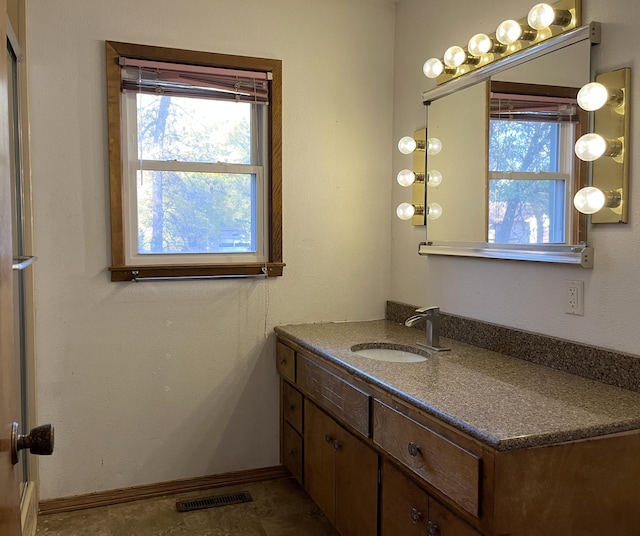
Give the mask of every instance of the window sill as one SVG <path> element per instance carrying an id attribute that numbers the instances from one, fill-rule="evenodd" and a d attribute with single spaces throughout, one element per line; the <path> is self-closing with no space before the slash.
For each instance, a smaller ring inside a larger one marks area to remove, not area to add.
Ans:
<path id="1" fill-rule="evenodd" d="M 113 266 L 109 267 L 111 274 L 111 281 L 137 281 L 197 279 L 233 278 L 256 277 L 277 277 L 283 275 L 284 263 L 277 263 L 269 262 L 264 263 L 230 264 L 185 266 L 177 265 L 137 266 Z"/>

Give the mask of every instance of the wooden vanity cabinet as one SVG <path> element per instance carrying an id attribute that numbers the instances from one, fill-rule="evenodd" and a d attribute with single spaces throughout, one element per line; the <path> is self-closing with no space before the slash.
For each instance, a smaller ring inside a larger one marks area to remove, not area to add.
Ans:
<path id="1" fill-rule="evenodd" d="M 277 366 L 281 379 L 281 459 L 283 464 L 300 483 L 342 536 L 480 536 L 470 525 L 426 491 L 432 486 L 470 515 L 477 518 L 479 509 L 480 467 L 479 457 L 427 427 L 373 397 L 383 395 L 307 353 L 278 342 Z M 418 450 L 412 457 L 406 446 L 415 444 Z"/>
<path id="2" fill-rule="evenodd" d="M 378 456 L 376 452 L 344 428 L 309 400 L 305 398 L 304 407 L 305 426 L 304 447 L 304 461 L 305 489 L 327 516 L 342 536 L 374 536 L 377 532 L 378 462 Z"/>
<path id="3" fill-rule="evenodd" d="M 640 492 L 640 429 L 559 443 L 498 451 L 376 386 L 367 383 L 332 362 L 282 338 L 277 348 L 277 366 L 281 379 L 281 461 L 305 488 L 343 536 L 583 536 L 640 534 L 640 510 L 636 505 Z"/>
<path id="4" fill-rule="evenodd" d="M 281 378 L 281 458 L 283 464 L 301 484 L 342 536 L 474 536 L 480 534 L 387 460 L 394 459 L 425 482 L 444 492 L 470 513 L 477 516 L 479 496 L 480 461 L 475 455 L 374 398 L 367 388 L 358 387 L 350 376 L 340 374 L 331 365 L 323 366 L 319 360 L 278 342 L 277 365 Z M 405 452 L 408 443 L 419 445 L 419 454 L 415 458 Z"/>

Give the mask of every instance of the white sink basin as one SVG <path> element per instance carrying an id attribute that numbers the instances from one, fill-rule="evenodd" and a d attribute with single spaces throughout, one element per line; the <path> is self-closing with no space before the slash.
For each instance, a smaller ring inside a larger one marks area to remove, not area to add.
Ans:
<path id="1" fill-rule="evenodd" d="M 355 345 L 351 350 L 357 355 L 371 359 L 380 361 L 395 362 L 412 363 L 426 361 L 428 357 L 403 349 L 387 347 L 359 347 L 363 345 Z"/>

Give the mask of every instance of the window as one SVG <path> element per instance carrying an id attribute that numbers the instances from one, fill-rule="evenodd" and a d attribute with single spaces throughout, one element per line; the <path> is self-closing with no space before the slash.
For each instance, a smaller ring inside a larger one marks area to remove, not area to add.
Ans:
<path id="1" fill-rule="evenodd" d="M 281 62 L 277 60 L 222 55 L 111 42 L 106 42 L 109 128 L 112 252 L 111 281 L 141 280 L 151 278 L 282 275 L 281 212 Z"/>
<path id="2" fill-rule="evenodd" d="M 570 205 L 573 194 L 579 187 L 583 170 L 573 154 L 573 145 L 585 123 L 576 104 L 575 95 L 568 96 L 564 87 L 561 95 L 554 95 L 556 88 L 549 86 L 527 86 L 528 94 L 492 92 L 489 126 L 489 209 L 488 242 L 502 244 L 565 244 L 568 237 L 574 237 L 577 228 Z M 511 89 L 522 88 L 522 84 L 508 84 Z"/>

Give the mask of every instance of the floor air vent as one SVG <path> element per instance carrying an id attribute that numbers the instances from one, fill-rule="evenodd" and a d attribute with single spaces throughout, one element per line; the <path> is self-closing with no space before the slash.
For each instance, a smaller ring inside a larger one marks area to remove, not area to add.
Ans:
<path id="1" fill-rule="evenodd" d="M 236 504 L 250 502 L 253 500 L 249 492 L 244 491 L 244 492 L 233 493 L 199 499 L 188 501 L 177 502 L 176 507 L 178 512 L 185 512 L 209 508 Z"/>

